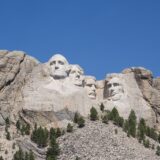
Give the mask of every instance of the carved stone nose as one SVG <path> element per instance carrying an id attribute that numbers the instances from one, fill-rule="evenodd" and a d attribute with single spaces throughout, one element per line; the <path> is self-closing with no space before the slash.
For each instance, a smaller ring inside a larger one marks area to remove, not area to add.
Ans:
<path id="1" fill-rule="evenodd" d="M 111 87 L 110 92 L 112 93 L 114 91 Z"/>
<path id="2" fill-rule="evenodd" d="M 56 65 L 55 68 L 56 69 L 60 68 Z"/>

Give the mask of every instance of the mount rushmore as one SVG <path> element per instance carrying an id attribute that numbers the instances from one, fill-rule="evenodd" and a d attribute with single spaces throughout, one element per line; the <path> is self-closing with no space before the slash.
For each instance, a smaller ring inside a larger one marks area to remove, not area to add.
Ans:
<path id="1" fill-rule="evenodd" d="M 9 117 L 14 124 L 17 120 L 19 116 L 29 123 L 34 124 L 35 122 L 43 126 L 57 126 L 61 127 L 66 126 L 67 123 L 72 120 L 75 112 L 79 112 L 83 116 L 87 117 L 92 106 L 96 107 L 98 111 L 101 103 L 103 103 L 106 110 L 110 110 L 116 106 L 121 116 L 127 118 L 132 108 L 135 112 L 138 119 L 142 117 L 147 121 L 148 125 L 154 126 L 155 128 L 159 129 L 160 123 L 159 117 L 160 111 L 159 112 L 160 104 L 160 78 L 153 79 L 151 71 L 141 67 L 134 67 L 123 70 L 122 73 L 117 73 L 107 74 L 104 80 L 96 80 L 95 76 L 85 75 L 83 70 L 78 64 L 70 64 L 64 56 L 60 54 L 56 54 L 51 57 L 47 63 L 41 63 L 37 60 L 21 51 L 11 51 L 1 50 L 0 53 L 0 125 L 4 126 L 6 117 Z"/>
<path id="2" fill-rule="evenodd" d="M 158 131 L 160 131 L 160 78 L 153 78 L 152 72 L 142 67 L 134 67 L 125 69 L 120 73 L 115 73 L 107 74 L 103 80 L 96 80 L 95 76 L 86 75 L 83 69 L 77 64 L 70 64 L 64 56 L 60 54 L 55 54 L 45 63 L 41 63 L 36 59 L 21 51 L 14 51 L 0 50 L 0 134 L 0 150 L 7 159 L 12 159 L 13 155 L 12 152 L 5 154 L 5 148 L 12 151 L 12 146 L 15 140 L 18 136 L 16 126 L 16 122 L 20 119 L 24 122 L 30 125 L 33 130 L 35 124 L 45 127 L 49 129 L 52 127 L 58 127 L 62 128 L 67 126 L 68 123 L 72 121 L 76 112 L 79 112 L 82 116 L 87 117 L 89 116 L 91 107 L 94 106 L 100 113 L 100 105 L 103 104 L 105 110 L 110 110 L 116 107 L 120 115 L 127 119 L 132 108 L 135 112 L 138 120 L 143 117 L 149 126 L 153 127 Z M 5 127 L 7 118 L 9 118 L 11 124 L 9 130 L 11 137 L 13 141 L 7 141 L 5 137 L 6 137 Z M 33 147 L 30 142 L 26 141 L 23 147 L 24 149 L 27 145 L 30 149 Z M 45 152 L 38 150 L 35 146 L 36 150 L 35 153 L 42 152 Z M 21 145 L 24 142 L 22 138 Z M 42 156 L 43 153 L 38 154 Z"/>

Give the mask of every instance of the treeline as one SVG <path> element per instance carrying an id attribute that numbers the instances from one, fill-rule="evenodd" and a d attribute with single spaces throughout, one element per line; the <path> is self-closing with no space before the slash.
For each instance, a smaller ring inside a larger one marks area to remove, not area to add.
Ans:
<path id="1" fill-rule="evenodd" d="M 48 146 L 49 144 L 48 150 L 47 148 L 46 160 L 56 160 L 58 155 L 59 155 L 60 151 L 58 143 L 56 141 L 57 138 L 62 135 L 62 132 L 60 128 L 51 128 L 49 132 L 46 128 L 39 127 L 38 128 L 36 124 L 34 128 L 34 129 L 31 135 L 31 140 L 35 143 L 36 143 L 39 148 L 43 148 Z"/>
<path id="2" fill-rule="evenodd" d="M 23 121 L 17 120 L 16 124 L 17 132 L 20 132 L 22 136 L 23 135 L 30 135 L 30 128 L 31 130 L 30 124 L 22 122 Z"/>
<path id="3" fill-rule="evenodd" d="M 21 148 L 14 154 L 13 160 L 35 160 L 34 156 L 32 151 L 28 152 L 30 153 L 26 152 L 23 152 Z"/>
<path id="4" fill-rule="evenodd" d="M 160 143 L 160 133 L 158 133 L 155 129 L 148 126 L 147 125 L 144 119 L 142 118 L 141 118 L 138 123 L 137 118 L 135 113 L 132 109 L 127 119 L 123 120 L 125 119 L 119 115 L 118 111 L 115 107 L 111 110 L 113 111 L 106 111 L 105 112 L 104 107 L 102 103 L 100 106 L 100 109 L 102 112 L 103 113 L 101 119 L 102 117 L 102 122 L 108 124 L 109 121 L 111 121 L 116 125 L 123 128 L 123 132 L 124 130 L 126 132 L 128 137 L 132 136 L 133 137 L 138 139 L 139 143 L 143 143 L 143 144 L 146 148 L 150 148 L 154 149 L 155 147 L 153 143 L 151 146 L 149 139 L 146 138 L 148 137 L 159 143 Z M 90 119 L 93 120 L 99 119 L 98 118 L 98 113 L 95 112 L 98 112 L 94 110 L 97 110 L 93 107 L 92 107 L 90 115 Z M 160 146 L 157 146 L 157 149 L 156 154 L 160 156 Z"/>

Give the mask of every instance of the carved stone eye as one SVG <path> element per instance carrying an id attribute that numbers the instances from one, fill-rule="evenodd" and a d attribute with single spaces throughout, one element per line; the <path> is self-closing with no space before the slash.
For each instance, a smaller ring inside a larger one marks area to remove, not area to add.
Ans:
<path id="1" fill-rule="evenodd" d="M 74 71 L 69 72 L 72 74 L 73 74 L 76 72 Z"/>
<path id="2" fill-rule="evenodd" d="M 91 87 L 93 85 L 91 84 L 87 84 L 85 85 Z"/>
<path id="3" fill-rule="evenodd" d="M 49 65 L 53 65 L 57 62 L 53 61 L 49 63 L 51 64 Z"/>
<path id="4" fill-rule="evenodd" d="M 107 86 L 109 89 L 112 85 L 113 84 L 108 84 Z"/>
<path id="5" fill-rule="evenodd" d="M 60 61 L 58 61 L 59 64 L 64 65 L 64 62 Z"/>
<path id="6" fill-rule="evenodd" d="M 113 86 L 119 86 L 119 84 L 117 83 L 113 83 Z"/>

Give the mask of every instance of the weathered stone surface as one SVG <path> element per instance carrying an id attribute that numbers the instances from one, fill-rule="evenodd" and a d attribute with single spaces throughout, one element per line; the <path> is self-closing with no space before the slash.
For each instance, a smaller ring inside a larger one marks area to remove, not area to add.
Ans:
<path id="1" fill-rule="evenodd" d="M 35 143 L 31 142 L 29 138 L 27 137 L 22 137 L 18 139 L 16 139 L 16 142 L 22 150 L 26 152 L 30 152 L 30 149 L 34 154 L 34 156 L 36 160 L 45 160 L 46 156 L 46 154 L 47 148 L 42 148 L 42 149 L 37 147 L 37 145 Z"/>
<path id="2" fill-rule="evenodd" d="M 86 121 L 86 124 L 84 128 L 80 129 L 76 129 L 71 133 L 67 133 L 63 136 L 58 139 L 58 141 L 60 145 L 61 152 L 59 158 L 58 156 L 58 160 L 75 160 L 77 156 L 78 157 L 82 160 L 87 160 L 85 159 L 94 160 L 108 160 L 106 159 L 113 160 L 146 160 L 157 160 L 160 158 L 159 157 L 155 155 L 155 150 L 143 148 L 145 147 L 136 140 L 136 139 L 127 137 L 126 133 L 122 131 L 122 129 L 117 127 L 110 123 L 107 125 L 97 121 L 97 122 Z M 158 144 L 150 140 L 150 143 L 155 145 L 155 149 Z M 115 134 L 115 129 L 117 129 L 117 134 Z"/>
<path id="3" fill-rule="evenodd" d="M 153 80 L 153 87 L 157 89 L 159 92 L 160 90 L 160 77 Z"/>
<path id="4" fill-rule="evenodd" d="M 136 114 L 138 119 L 142 118 L 146 119 L 147 123 L 151 126 L 156 123 L 155 113 L 154 112 L 150 105 L 143 97 L 143 95 L 138 85 L 133 72 L 128 72 L 128 69 L 126 73 L 126 71 L 122 73 L 118 74 L 111 74 L 107 75 L 106 80 L 104 92 L 104 103 L 107 109 L 111 110 L 115 106 L 118 110 L 121 116 L 122 116 L 125 118 L 127 118 L 128 117 L 131 110 L 132 109 L 134 110 Z"/>
<path id="5" fill-rule="evenodd" d="M 136 68 L 132 67 L 134 68 L 127 69 L 122 72 L 125 73 L 133 73 L 135 77 L 137 83 L 142 93 L 144 101 L 148 102 L 148 103 L 155 113 L 156 116 L 153 117 L 156 117 L 156 123 L 153 124 L 159 131 L 160 127 L 160 100 L 159 83 L 159 78 L 153 80 L 153 77 L 152 72 L 146 69 L 141 67 Z"/>
<path id="6" fill-rule="evenodd" d="M 96 81 L 96 96 L 99 101 L 103 101 L 103 99 L 104 95 L 103 97 L 104 92 L 105 80 L 98 80 L 100 81 Z"/>
<path id="7" fill-rule="evenodd" d="M 63 79 L 54 79 L 49 73 L 49 67 L 50 67 L 47 62 L 46 64 L 40 64 L 36 67 L 34 68 L 32 72 L 28 77 L 27 82 L 23 89 L 23 103 L 20 105 L 23 106 L 23 115 L 33 123 L 36 122 L 40 125 L 45 126 L 65 127 L 72 119 L 73 121 L 74 114 L 75 112 L 79 112 L 80 114 L 84 116 L 88 116 L 90 109 L 91 108 L 93 103 L 87 95 L 86 91 L 82 86 L 78 86 L 73 83 L 73 81 L 70 81 L 70 77 L 66 77 Z"/>
<path id="8" fill-rule="evenodd" d="M 17 116 L 16 113 L 21 107 L 20 105 L 19 107 L 19 103 L 22 99 L 22 94 L 21 96 L 23 86 L 26 84 L 25 80 L 27 76 L 32 70 L 39 62 L 35 59 L 27 55 L 23 52 L 19 51 L 11 51 L 13 52 L 5 51 L 0 51 L 0 124 L 3 125 L 4 125 L 4 119 L 6 119 L 6 117 L 10 117 L 13 121 L 14 119 L 14 117 L 13 116 L 15 111 L 15 116 Z"/>

